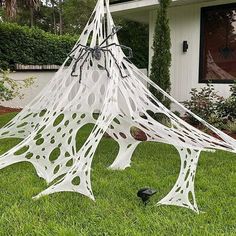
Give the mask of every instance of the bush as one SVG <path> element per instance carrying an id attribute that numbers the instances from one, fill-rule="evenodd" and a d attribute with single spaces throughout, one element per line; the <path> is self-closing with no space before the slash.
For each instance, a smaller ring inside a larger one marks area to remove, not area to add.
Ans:
<path id="1" fill-rule="evenodd" d="M 219 106 L 219 111 L 221 118 L 230 120 L 231 121 L 235 120 L 236 118 L 236 84 L 232 85 L 231 84 L 230 89 L 231 95 Z"/>
<path id="2" fill-rule="evenodd" d="M 226 127 L 226 129 L 232 133 L 235 133 L 236 135 L 236 121 L 232 121 L 234 122 L 229 122 Z"/>
<path id="3" fill-rule="evenodd" d="M 22 88 L 27 88 L 31 86 L 34 82 L 35 77 L 31 77 L 27 78 L 24 80 L 19 81 L 11 79 L 9 76 L 10 71 L 9 70 L 3 71 L 5 70 L 0 70 L 0 101 L 7 101 L 12 99 L 16 97 L 19 97 L 21 100 L 24 96 L 24 95 L 21 91 Z"/>
<path id="4" fill-rule="evenodd" d="M 21 64 L 37 65 L 48 64 L 52 64 L 61 65 L 66 58 L 66 56 L 71 49 L 75 43 L 78 37 L 74 37 L 66 35 L 62 36 L 51 34 L 37 28 L 31 28 L 24 26 L 23 27 L 16 24 L 10 23 L 0 23 L 0 68 L 5 69 L 9 68 L 13 70 L 16 63 Z"/>
<path id="5" fill-rule="evenodd" d="M 183 102 L 186 108 L 187 108 L 200 117 L 206 121 L 217 126 L 221 126 L 222 120 L 220 119 L 219 108 L 220 107 L 221 107 L 224 102 L 224 98 L 218 95 L 215 90 L 213 85 L 211 85 L 207 84 L 207 86 L 200 89 L 200 91 L 199 92 L 196 88 L 192 88 L 190 92 L 191 96 L 190 100 Z M 190 123 L 194 125 L 198 125 L 200 123 L 195 118 L 187 114 L 186 113 L 186 117 Z"/>
<path id="6" fill-rule="evenodd" d="M 142 68 L 148 68 L 148 58 L 149 44 L 148 37 L 149 37 L 148 33 L 148 29 L 147 25 L 139 23 L 118 18 L 116 18 L 116 20 L 117 24 L 122 26 L 122 28 L 118 33 L 118 38 L 120 43 L 124 45 L 132 48 L 133 52 L 133 58 L 130 59 L 137 67 Z"/>
<path id="7" fill-rule="evenodd" d="M 153 41 L 153 50 L 154 52 L 151 65 L 151 70 L 150 79 L 165 91 L 169 94 L 171 87 L 170 77 L 171 55 L 170 51 L 171 43 L 170 34 L 169 21 L 167 13 L 167 10 L 170 4 L 171 0 L 159 0 L 160 5 L 157 9 L 157 16 L 156 20 L 155 31 Z M 170 109 L 170 100 L 161 93 L 154 88 L 150 86 L 150 90 L 155 97 L 165 106 Z"/>
<path id="8" fill-rule="evenodd" d="M 200 89 L 200 92 L 195 88 L 190 91 L 191 96 L 190 100 L 183 102 L 186 107 L 187 108 L 200 117 L 205 120 L 209 123 L 214 125 L 214 126 L 219 128 L 234 129 L 235 125 L 236 113 L 236 84 L 230 86 L 230 92 L 231 92 L 230 96 L 226 99 L 220 96 L 216 93 L 213 85 L 208 85 Z M 194 125 L 198 125 L 200 123 L 196 119 L 186 113 L 186 117 L 189 122 Z"/>

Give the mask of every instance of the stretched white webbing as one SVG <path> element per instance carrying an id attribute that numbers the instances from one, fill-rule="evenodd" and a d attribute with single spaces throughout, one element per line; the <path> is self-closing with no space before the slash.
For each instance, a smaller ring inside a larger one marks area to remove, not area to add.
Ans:
<path id="1" fill-rule="evenodd" d="M 101 60 L 96 60 L 90 51 L 85 49 L 85 45 L 92 48 L 102 43 L 107 36 L 112 33 L 114 25 L 109 9 L 108 1 L 99 0 L 81 36 L 74 47 L 70 56 L 74 58 L 67 69 L 65 66 L 71 58 L 69 56 L 59 70 L 41 93 L 21 112 L 0 130 L 0 138 L 14 137 L 23 138 L 22 142 L 2 155 L 0 159 L 0 169 L 18 162 L 27 161 L 33 164 L 39 176 L 43 178 L 49 183 L 58 178 L 60 179 L 35 197 L 62 191 L 76 191 L 94 199 L 91 186 L 90 177 L 91 163 L 98 144 L 106 131 L 119 145 L 119 152 L 110 169 L 123 169 L 130 166 L 132 154 L 137 146 L 141 141 L 135 139 L 129 131 L 134 127 L 138 128 L 146 134 L 147 141 L 160 142 L 174 145 L 179 152 L 181 160 L 181 168 L 179 177 L 175 185 L 166 197 L 161 200 L 158 204 L 167 204 L 187 207 L 198 212 L 194 192 L 194 180 L 198 160 L 200 152 L 209 149 L 218 149 L 236 152 L 236 141 L 200 118 L 184 107 L 145 76 L 130 62 L 126 58 L 120 47 L 112 44 L 119 44 L 116 34 L 110 38 L 101 46 L 107 46 L 101 51 Z M 151 94 L 146 85 L 153 86 L 178 106 L 182 108 L 219 136 L 222 140 L 217 139 L 193 127 L 178 117 L 165 107 Z M 83 146 L 77 151 L 76 144 L 76 135 L 80 128 L 89 123 L 95 124 L 93 129 Z M 167 122 L 153 120 L 151 113 L 161 115 Z M 85 55 L 75 64 L 76 60 L 81 54 Z M 71 75 L 73 68 L 77 78 Z"/>

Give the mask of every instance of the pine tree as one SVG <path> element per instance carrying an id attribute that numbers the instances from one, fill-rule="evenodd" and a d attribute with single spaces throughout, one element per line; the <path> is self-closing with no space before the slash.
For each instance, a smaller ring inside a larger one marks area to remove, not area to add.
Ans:
<path id="1" fill-rule="evenodd" d="M 152 59 L 151 68 L 151 72 L 150 76 L 151 80 L 168 93 L 169 93 L 171 88 L 170 75 L 171 55 L 170 51 L 171 43 L 170 35 L 169 20 L 167 14 L 167 9 L 170 4 L 170 0 L 159 0 L 159 5 L 157 9 L 157 14 L 155 30 L 153 42 L 153 46 L 154 54 Z M 162 94 L 155 89 L 156 88 L 151 87 L 150 90 L 159 101 L 168 108 L 170 107 L 170 103 L 169 99 L 165 98 Z"/>

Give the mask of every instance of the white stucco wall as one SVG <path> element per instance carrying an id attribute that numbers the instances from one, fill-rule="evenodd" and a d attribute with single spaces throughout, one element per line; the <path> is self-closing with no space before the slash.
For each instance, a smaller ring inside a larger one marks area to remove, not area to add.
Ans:
<path id="1" fill-rule="evenodd" d="M 213 2 L 205 3 L 198 3 L 182 6 L 177 6 L 169 8 L 169 14 L 171 34 L 171 41 L 172 45 L 171 49 L 172 57 L 171 76 L 171 80 L 172 86 L 171 95 L 179 101 L 184 101 L 190 98 L 189 91 L 190 93 L 191 88 L 199 88 L 206 85 L 199 82 L 199 59 L 200 37 L 200 15 L 201 7 L 220 4 L 231 3 L 236 1 L 222 0 L 218 0 Z M 149 37 L 150 50 L 149 61 L 151 61 L 152 55 L 152 51 L 151 47 L 152 43 L 155 24 L 155 11 L 151 10 L 149 16 L 149 25 L 150 39 Z M 216 90 L 218 91 L 219 95 L 226 97 L 229 95 L 229 85 L 225 84 L 214 84 Z M 189 48 L 187 53 L 182 53 L 182 44 L 184 40 L 188 40 Z"/>
<path id="2" fill-rule="evenodd" d="M 26 78 L 33 77 L 35 77 L 35 83 L 29 88 L 21 90 L 21 91 L 24 95 L 24 97 L 23 99 L 15 98 L 12 100 L 4 102 L 0 102 L 0 105 L 16 108 L 22 108 L 30 102 L 45 86 L 53 76 L 56 73 L 54 72 L 43 72 L 39 71 L 41 72 L 15 72 L 10 74 L 10 77 L 13 79 L 22 80 Z"/>
<path id="3" fill-rule="evenodd" d="M 22 80 L 26 78 L 32 77 L 36 77 L 35 82 L 31 87 L 26 89 L 22 89 L 21 91 L 24 95 L 24 99 L 15 98 L 12 100 L 4 102 L 0 102 L 0 105 L 9 107 L 18 108 L 22 108 L 26 106 L 31 100 L 35 98 L 35 97 L 41 90 L 45 88 L 45 87 L 49 81 L 53 76 L 56 72 L 44 72 L 38 71 L 40 72 L 19 72 L 11 73 L 10 76 L 13 79 Z M 147 75 L 147 69 L 141 69 L 142 72 Z"/>

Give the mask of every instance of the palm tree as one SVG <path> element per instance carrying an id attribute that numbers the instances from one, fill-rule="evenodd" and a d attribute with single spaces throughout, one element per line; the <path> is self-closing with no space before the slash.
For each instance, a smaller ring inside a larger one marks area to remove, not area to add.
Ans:
<path id="1" fill-rule="evenodd" d="M 16 15 L 16 0 L 5 0 L 6 13 L 7 17 L 12 18 L 14 18 Z"/>
<path id="2" fill-rule="evenodd" d="M 26 6 L 28 6 L 30 10 L 30 26 L 33 27 L 34 25 L 34 10 L 39 8 L 40 4 L 40 0 L 22 0 L 20 1 L 25 2 Z"/>
<path id="3" fill-rule="evenodd" d="M 34 24 L 34 10 L 39 8 L 40 4 L 40 0 L 6 0 L 2 2 L 5 2 L 6 13 L 7 17 L 11 18 L 15 18 L 17 14 L 17 5 L 26 6 L 30 11 L 30 22 L 31 28 Z"/>

